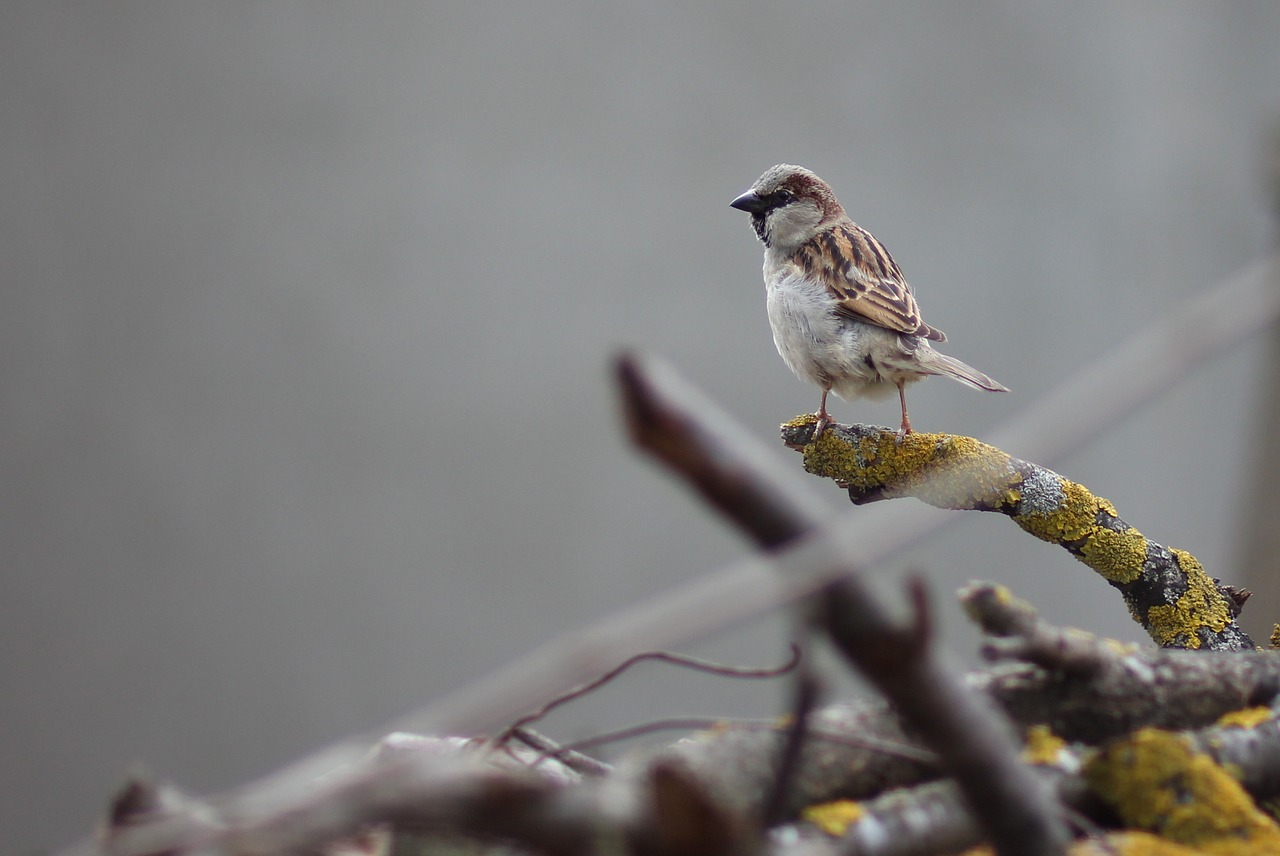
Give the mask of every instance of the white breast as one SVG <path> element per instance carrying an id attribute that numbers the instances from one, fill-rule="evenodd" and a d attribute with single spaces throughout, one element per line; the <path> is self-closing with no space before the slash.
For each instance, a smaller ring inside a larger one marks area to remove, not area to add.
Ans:
<path id="1" fill-rule="evenodd" d="M 877 369 L 875 357 L 887 350 L 898 351 L 900 337 L 892 331 L 836 315 L 836 303 L 823 284 L 807 280 L 797 268 L 777 269 L 766 275 L 768 315 L 776 348 L 789 368 L 801 379 L 817 386 L 832 389 L 839 397 L 848 399 L 869 395 L 875 397 L 894 391 L 893 385 L 886 382 Z"/>

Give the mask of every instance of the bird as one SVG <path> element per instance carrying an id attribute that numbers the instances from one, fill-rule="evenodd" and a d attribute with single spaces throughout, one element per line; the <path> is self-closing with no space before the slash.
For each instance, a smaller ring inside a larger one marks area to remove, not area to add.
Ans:
<path id="1" fill-rule="evenodd" d="M 906 385 L 932 375 L 946 376 L 979 390 L 1007 392 L 1008 388 L 962 361 L 937 351 L 931 344 L 947 342 L 944 332 L 924 322 L 911 288 L 886 248 L 869 232 L 856 224 L 847 214 L 829 185 L 807 168 L 781 163 L 765 171 L 746 191 L 731 202 L 730 207 L 750 213 L 755 234 L 765 247 L 763 271 L 767 297 L 767 311 L 775 345 L 787 366 L 799 378 L 822 389 L 814 441 L 833 423 L 825 405 L 830 392 L 845 400 L 886 397 L 896 387 L 902 408 L 898 442 L 912 432 L 905 396 Z"/>

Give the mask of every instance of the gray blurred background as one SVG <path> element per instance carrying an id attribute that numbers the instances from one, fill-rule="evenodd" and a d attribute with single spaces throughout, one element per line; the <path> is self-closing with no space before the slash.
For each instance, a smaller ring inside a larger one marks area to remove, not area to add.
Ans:
<path id="1" fill-rule="evenodd" d="M 912 415 L 918 429 L 987 434 L 1057 382 L 1184 298 L 1262 255 L 1274 233 L 1258 171 L 1264 131 L 1280 112 L 1280 5 L 1270 2 L 684 4 L 7 3 L 0 6 L 0 283 L 0 492 L 5 582 L 0 603 L 0 849 L 39 853 L 83 835 L 126 768 L 138 762 L 200 793 L 246 781 L 333 738 L 367 729 L 463 685 L 547 638 L 745 555 L 746 546 L 622 442 L 606 366 L 626 343 L 664 353 L 775 448 L 777 423 L 816 407 L 818 394 L 789 375 L 769 340 L 755 236 L 728 202 L 770 165 L 784 159 L 814 168 L 894 253 L 950 350 L 1015 390 L 995 397 L 935 379 L 912 389 Z M 1263 346 L 1249 342 L 1053 466 L 1109 498 L 1144 535 L 1193 551 L 1213 574 L 1231 579 Z M 972 515 L 898 564 L 928 571 L 942 600 L 968 577 L 997 578 L 1038 603 L 1049 618 L 1133 640 L 1143 638 L 1110 588 L 1067 556 L 991 515 Z M 785 702 L 785 685 L 733 685 L 653 667 L 546 723 L 560 739 L 670 714 L 771 715 Z M 786 624 L 776 616 L 714 637 L 690 650 L 747 665 L 781 660 Z M 896 424 L 896 403 L 835 404 L 838 419 Z M 949 646 L 964 653 L 975 639 L 953 608 L 942 615 Z M 836 488 L 798 474 L 838 510 L 848 505 Z"/>

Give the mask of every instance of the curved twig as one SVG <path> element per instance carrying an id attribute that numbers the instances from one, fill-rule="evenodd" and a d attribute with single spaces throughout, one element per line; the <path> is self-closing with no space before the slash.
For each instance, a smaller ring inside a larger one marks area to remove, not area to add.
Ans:
<path id="1" fill-rule="evenodd" d="M 597 678 L 572 689 L 551 700 L 536 711 L 517 719 L 499 734 L 494 742 L 500 745 L 506 742 L 519 730 L 543 718 L 553 710 L 598 688 L 611 681 L 638 663 L 645 661 L 661 661 L 693 670 L 724 677 L 759 679 L 777 677 L 791 672 L 800 663 L 801 651 L 799 645 L 790 642 L 791 656 L 783 665 L 772 667 L 733 667 L 685 655 L 662 651 L 644 652 L 630 657 Z"/>

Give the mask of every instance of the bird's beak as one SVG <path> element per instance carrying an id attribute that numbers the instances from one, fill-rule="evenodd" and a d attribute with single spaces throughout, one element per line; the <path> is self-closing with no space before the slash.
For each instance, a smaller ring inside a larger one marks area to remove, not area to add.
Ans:
<path id="1" fill-rule="evenodd" d="M 767 202 L 759 196 L 753 191 L 748 191 L 735 199 L 729 204 L 733 208 L 752 213 L 759 213 L 767 208 Z"/>

